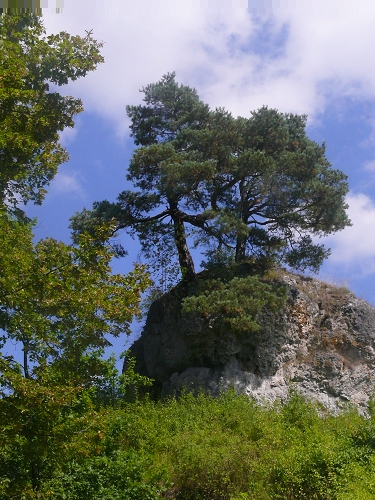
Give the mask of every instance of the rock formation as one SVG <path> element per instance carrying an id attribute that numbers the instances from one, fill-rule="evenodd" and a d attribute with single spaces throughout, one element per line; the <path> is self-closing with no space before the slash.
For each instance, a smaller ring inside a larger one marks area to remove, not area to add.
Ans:
<path id="1" fill-rule="evenodd" d="M 262 311 L 258 319 L 260 326 L 258 331 L 246 333 L 235 333 L 227 327 L 213 327 L 210 321 L 194 314 L 182 314 L 179 296 L 173 290 L 152 304 L 142 335 L 132 346 L 131 351 L 137 361 L 135 370 L 154 379 L 161 388 L 163 395 L 178 394 L 184 386 L 189 390 L 202 390 L 214 395 L 230 387 L 259 401 L 270 402 L 287 397 L 289 388 L 293 387 L 302 394 L 321 403 L 330 411 L 334 412 L 350 403 L 357 405 L 360 412 L 366 412 L 367 402 L 374 389 L 375 363 L 375 309 L 343 287 L 336 287 L 314 279 L 291 274 L 285 271 L 278 271 L 277 282 L 287 285 L 288 299 L 284 308 L 276 312 Z"/>

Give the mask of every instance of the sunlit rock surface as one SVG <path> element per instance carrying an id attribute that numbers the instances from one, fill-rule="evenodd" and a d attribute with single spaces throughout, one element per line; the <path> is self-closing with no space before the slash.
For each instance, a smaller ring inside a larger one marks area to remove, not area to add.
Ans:
<path id="1" fill-rule="evenodd" d="M 137 360 L 136 370 L 154 379 L 161 388 L 163 396 L 179 394 L 184 387 L 194 391 L 202 390 L 213 395 L 231 387 L 261 402 L 272 402 L 276 399 L 286 399 L 290 387 L 323 404 L 329 411 L 336 412 L 350 403 L 355 404 L 361 413 L 365 411 L 374 387 L 375 365 L 375 309 L 343 287 L 337 287 L 315 280 L 280 271 L 277 280 L 288 286 L 288 300 L 284 309 L 276 313 L 264 310 L 258 319 L 261 327 L 257 332 L 235 333 L 227 327 L 191 314 L 181 314 L 181 302 L 173 291 L 152 304 L 142 336 L 133 345 L 131 349 Z"/>

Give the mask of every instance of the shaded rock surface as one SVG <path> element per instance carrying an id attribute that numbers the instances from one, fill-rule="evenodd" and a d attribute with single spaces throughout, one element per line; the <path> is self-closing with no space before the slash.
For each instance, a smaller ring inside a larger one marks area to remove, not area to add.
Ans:
<path id="1" fill-rule="evenodd" d="M 213 395 L 231 387 L 260 401 L 272 403 L 276 399 L 286 399 L 290 385 L 307 397 L 315 399 L 333 413 L 349 403 L 356 404 L 360 412 L 365 412 L 369 398 L 374 388 L 375 362 L 375 309 L 343 287 L 337 287 L 312 279 L 280 271 L 277 281 L 287 286 L 288 298 L 285 308 L 275 313 L 264 309 L 258 319 L 261 328 L 256 332 L 236 333 L 224 324 L 212 326 L 212 322 L 197 315 L 181 313 L 181 301 L 173 291 L 152 304 L 142 335 L 130 348 L 137 361 L 135 370 L 154 379 L 160 385 L 163 396 L 177 394 L 184 388 L 195 391 L 201 389 Z"/>

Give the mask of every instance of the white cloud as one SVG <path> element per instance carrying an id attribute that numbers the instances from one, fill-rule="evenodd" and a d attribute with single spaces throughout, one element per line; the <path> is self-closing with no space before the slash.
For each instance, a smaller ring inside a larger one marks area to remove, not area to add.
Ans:
<path id="1" fill-rule="evenodd" d="M 361 193 L 357 194 L 350 193 L 346 200 L 349 205 L 348 214 L 352 222 L 352 226 L 347 228 L 324 240 L 327 246 L 333 250 L 328 263 L 337 266 L 344 267 L 347 271 L 351 269 L 353 274 L 360 273 L 364 275 L 368 275 L 375 272 L 375 233 L 374 229 L 375 221 L 375 202 L 369 197 Z"/>
<path id="2" fill-rule="evenodd" d="M 257 10 L 258 16 L 251 16 L 243 0 L 194 0 L 179 2 L 172 0 L 108 0 L 104 3 L 91 0 L 65 0 L 63 14 L 46 13 L 45 22 L 50 32 L 65 30 L 72 34 L 85 34 L 85 30 L 93 29 L 95 38 L 106 42 L 102 50 L 107 61 L 92 73 L 62 91 L 82 98 L 85 108 L 111 119 L 119 132 L 123 134 L 127 131 L 125 105 L 141 102 L 142 95 L 137 91 L 144 85 L 159 80 L 163 73 L 176 70 L 178 81 L 196 87 L 201 97 L 213 107 L 224 106 L 236 115 L 248 115 L 249 111 L 266 104 L 284 112 L 307 113 L 310 117 L 309 122 L 319 119 L 319 114 L 341 97 L 362 100 L 375 98 L 375 3 L 369 0 L 296 0 L 249 0 L 248 6 Z M 367 274 L 375 271 L 375 202 L 365 195 L 351 193 L 348 198 L 349 213 L 354 225 L 327 239 L 328 246 L 332 247 L 331 265 L 341 266 Z M 72 181 L 61 179 L 61 184 L 74 191 L 74 176 Z M 374 165 L 367 164 L 367 169 L 373 171 Z"/>
<path id="3" fill-rule="evenodd" d="M 60 143 L 63 147 L 67 147 L 70 144 L 74 142 L 78 134 L 77 120 L 76 118 L 76 123 L 74 128 L 70 128 L 68 127 L 63 130 L 63 131 L 59 133 Z"/>
<path id="4" fill-rule="evenodd" d="M 236 114 L 247 115 L 249 111 L 264 104 L 291 112 L 315 114 L 323 110 L 335 96 L 349 95 L 355 98 L 375 98 L 375 31 L 373 27 L 375 4 L 369 1 L 335 0 L 264 1 L 253 0 L 248 3 L 241 0 L 192 0 L 181 3 L 173 0 L 140 0 L 136 3 L 129 0 L 108 0 L 104 3 L 90 0 L 65 0 L 63 12 L 59 14 L 46 13 L 45 22 L 51 32 L 65 30 L 73 34 L 85 34 L 84 30 L 93 29 L 95 37 L 106 42 L 103 51 L 107 62 L 85 78 L 69 86 L 69 92 L 82 97 L 86 108 L 111 117 L 122 131 L 126 125 L 125 104 L 140 102 L 139 87 L 158 80 L 166 72 L 176 70 L 180 81 L 197 87 L 201 96 L 213 106 L 225 106 Z M 284 47 L 279 35 L 282 29 L 288 29 Z M 248 12 L 257 8 L 261 16 L 253 17 Z M 260 41 L 265 31 L 267 40 Z"/>
<path id="5" fill-rule="evenodd" d="M 60 171 L 56 174 L 49 190 L 49 194 L 68 194 L 77 196 L 81 198 L 85 196 L 84 190 L 80 181 L 78 174 L 74 173 L 64 173 L 60 167 Z"/>
<path id="6" fill-rule="evenodd" d="M 366 171 L 370 172 L 375 173 L 375 158 L 374 160 L 366 161 L 363 167 Z"/>

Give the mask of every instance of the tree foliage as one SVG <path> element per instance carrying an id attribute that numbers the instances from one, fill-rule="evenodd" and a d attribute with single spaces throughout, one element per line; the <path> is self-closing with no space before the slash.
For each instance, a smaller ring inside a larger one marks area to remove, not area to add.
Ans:
<path id="1" fill-rule="evenodd" d="M 94 239 L 86 233 L 81 235 L 79 245 L 67 245 L 48 238 L 33 246 L 31 225 L 12 218 L 4 210 L 0 217 L 0 233 L 3 244 L 0 250 L 0 326 L 2 330 L 1 348 L 8 340 L 23 347 L 23 363 L 11 355 L 0 354 L 0 420 L 1 424 L 0 443 L 0 498 L 36 498 L 43 482 L 70 457 L 80 458 L 96 453 L 101 424 L 97 418 L 97 404 L 116 404 L 124 394 L 124 385 L 145 383 L 144 379 L 132 371 L 120 377 L 114 365 L 115 359 L 103 359 L 104 348 L 111 345 L 110 335 L 117 336 L 129 332 L 129 325 L 135 315 L 139 315 L 141 294 L 149 284 L 149 277 L 140 265 L 127 275 L 112 274 L 110 262 L 114 252 L 106 242 L 112 227 L 99 228 Z"/>
<path id="2" fill-rule="evenodd" d="M 60 86 L 85 75 L 103 61 L 99 51 L 102 44 L 95 41 L 89 32 L 84 38 L 63 33 L 47 36 L 39 16 L 21 15 L 0 15 L 0 236 L 2 244 L 0 248 L 0 498 L 55 498 L 50 488 L 42 493 L 43 485 L 70 460 L 78 461 L 101 452 L 101 421 L 99 417 L 99 406 L 121 404 L 126 386 L 148 383 L 145 377 L 135 374 L 131 361 L 127 373 L 119 376 L 113 356 L 104 360 L 104 348 L 110 346 L 111 337 L 129 333 L 129 326 L 134 316 L 139 316 L 141 295 L 151 282 L 143 266 L 138 265 L 127 275 L 112 274 L 113 247 L 108 244 L 108 238 L 115 228 L 113 222 L 96 228 L 92 235 L 82 233 L 73 246 L 49 238 L 33 244 L 33 224 L 17 206 L 20 201 L 41 203 L 46 186 L 53 177 L 59 164 L 67 159 L 67 153 L 59 144 L 58 132 L 73 125 L 73 116 L 82 110 L 82 101 L 49 91 L 49 84 Z M 120 469 L 135 480 L 142 475 L 134 472 L 134 463 Z M 11 342 L 22 349 L 23 361 L 15 354 L 7 354 Z M 133 491 L 151 493 L 153 488 L 138 484 Z M 123 482 L 131 489 L 131 481 L 124 478 Z"/>
<path id="3" fill-rule="evenodd" d="M 11 339 L 22 344 L 24 353 L 23 371 L 26 377 L 31 376 L 29 365 L 30 360 L 38 371 L 48 363 L 58 366 L 63 378 L 69 374 L 71 380 L 87 377 L 91 370 L 97 375 L 99 361 L 94 357 L 84 357 L 109 345 L 108 335 L 118 336 L 129 331 L 129 324 L 134 316 L 140 313 L 139 306 L 141 294 L 149 284 L 149 279 L 140 265 L 127 275 L 112 274 L 110 264 L 113 254 L 111 247 L 105 242 L 112 227 L 102 227 L 96 232 L 95 241 L 87 234 L 81 234 L 79 246 L 69 245 L 50 239 L 44 240 L 33 246 L 30 226 L 10 218 L 4 213 L 0 218 L 0 231 L 3 243 L 0 252 L 1 282 L 0 303 L 0 326 L 4 330 L 3 341 Z"/>
<path id="4" fill-rule="evenodd" d="M 12 393 L 0 398 L 0 416 L 1 422 L 0 445 L 1 449 L 0 458 L 0 498 L 36 498 L 42 483 L 47 480 L 65 459 L 72 456 L 78 457 L 94 451 L 95 441 L 88 447 L 87 441 L 97 433 L 98 423 L 95 418 L 94 406 L 87 392 L 68 381 L 64 384 L 56 383 L 45 373 L 37 379 L 25 378 L 11 370 L 0 358 L 2 377 L 12 389 Z M 80 445 L 74 444 L 74 439 L 81 434 L 80 438 L 86 441 L 86 451 Z"/>
<path id="5" fill-rule="evenodd" d="M 312 236 L 323 236 L 342 229 L 350 223 L 345 212 L 347 206 L 344 200 L 348 187 L 345 176 L 341 171 L 333 169 L 326 157 L 324 147 L 306 138 L 306 117 L 283 113 L 264 107 L 252 113 L 249 118 L 235 117 L 222 108 L 212 110 L 200 100 L 194 89 L 177 83 L 174 73 L 165 75 L 159 82 L 143 87 L 144 104 L 126 107 L 131 121 L 131 132 L 137 146 L 129 165 L 127 179 L 133 183 L 136 190 L 121 192 L 116 203 L 106 201 L 95 203 L 92 212 L 86 211 L 73 217 L 72 226 L 76 234 L 89 225 L 113 218 L 117 221 L 117 229 L 125 228 L 139 236 L 143 249 L 150 255 L 150 242 L 161 235 L 173 244 L 183 277 L 191 280 L 196 272 L 188 245 L 188 235 L 205 251 L 212 262 L 226 255 L 232 255 L 235 262 L 243 262 L 251 256 L 270 256 L 297 269 L 311 268 L 316 271 L 330 252 L 324 246 L 314 242 Z"/>
<path id="6" fill-rule="evenodd" d="M 60 146 L 58 133 L 66 128 L 74 126 L 73 117 L 83 109 L 81 100 L 69 96 L 65 97 L 49 88 L 64 85 L 86 75 L 104 61 L 99 51 L 103 44 L 96 41 L 89 32 L 85 37 L 72 36 L 65 32 L 47 36 L 40 16 L 27 14 L 1 14 L 0 19 L 0 201 L 14 207 L 20 200 L 26 203 L 30 201 L 40 204 L 45 194 L 45 189 L 56 173 L 58 166 L 69 158 L 65 149 Z"/>
<path id="7" fill-rule="evenodd" d="M 230 327 L 232 331 L 247 334 L 260 328 L 257 318 L 262 309 L 275 310 L 282 308 L 286 301 L 286 291 L 283 287 L 276 290 L 272 286 L 259 279 L 258 275 L 242 277 L 235 276 L 228 280 L 220 278 L 206 279 L 198 284 L 198 290 L 189 296 L 183 299 L 182 312 L 198 314 L 210 322 L 210 328 L 215 324 L 220 327 Z"/>

